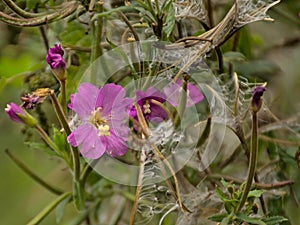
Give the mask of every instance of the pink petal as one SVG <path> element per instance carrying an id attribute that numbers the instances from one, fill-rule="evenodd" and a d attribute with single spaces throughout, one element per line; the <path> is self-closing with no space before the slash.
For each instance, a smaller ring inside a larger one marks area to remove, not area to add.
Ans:
<path id="1" fill-rule="evenodd" d="M 101 141 L 101 140 L 98 135 L 97 130 L 92 124 L 85 124 L 81 125 L 77 128 L 69 135 L 67 139 L 69 144 L 70 144 L 75 147 L 79 146 L 80 151 L 83 156 L 90 159 L 96 159 L 101 157 L 104 153 L 106 148 L 104 144 Z"/>
<path id="2" fill-rule="evenodd" d="M 118 136 L 113 132 L 112 131 L 110 136 L 102 136 L 101 139 L 104 144 L 105 142 L 106 148 L 106 153 L 112 156 L 113 157 L 115 157 L 123 155 L 128 151 L 128 147 L 124 139 Z"/>
<path id="3" fill-rule="evenodd" d="M 91 115 L 91 113 L 96 107 L 96 98 L 98 94 L 99 90 L 97 87 L 89 83 L 84 83 L 80 85 L 78 89 L 78 93 L 72 95 L 71 98 L 71 102 L 70 106 L 71 106 L 73 111 L 75 111 L 78 115 L 80 119 L 83 119 Z"/>
<path id="4" fill-rule="evenodd" d="M 122 102 L 125 96 L 125 90 L 122 86 L 113 84 L 114 83 L 110 83 L 105 85 L 101 88 L 97 97 L 96 104 L 97 107 L 102 107 L 102 111 L 101 112 L 103 116 L 106 116 L 110 114 L 114 106 L 115 107 L 123 107 L 123 106 Z"/>
<path id="5" fill-rule="evenodd" d="M 200 102 L 204 99 L 204 97 L 200 91 L 199 91 L 198 87 L 191 83 L 188 83 L 187 87 L 188 93 L 187 103 L 186 107 L 189 107 L 196 104 Z"/>

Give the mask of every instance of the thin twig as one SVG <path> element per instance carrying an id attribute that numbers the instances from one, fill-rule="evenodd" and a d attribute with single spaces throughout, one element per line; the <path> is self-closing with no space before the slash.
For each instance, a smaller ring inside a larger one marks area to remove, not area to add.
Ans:
<path id="1" fill-rule="evenodd" d="M 41 178 L 36 174 L 26 165 L 12 153 L 7 149 L 5 149 L 5 152 L 14 163 L 23 171 L 30 177 L 39 184 L 51 192 L 57 195 L 60 195 L 64 192 L 63 191 L 56 187 L 48 183 Z"/>
<path id="2" fill-rule="evenodd" d="M 78 9 L 78 3 L 74 2 L 69 2 L 67 3 L 62 5 L 62 8 L 55 12 L 51 14 L 46 15 L 34 18 L 16 18 L 6 14 L 2 12 L 0 12 L 0 20 L 10 25 L 15 26 L 30 27 L 43 25 L 54 21 L 57 20 L 61 19 L 70 15 Z"/>
<path id="3" fill-rule="evenodd" d="M 140 169 L 138 179 L 138 181 L 135 194 L 135 200 L 131 211 L 130 220 L 130 225 L 134 225 L 134 222 L 136 217 L 137 209 L 139 201 L 142 185 L 142 183 L 144 175 L 145 162 L 146 158 L 145 151 L 146 150 L 142 149 L 140 157 Z"/>
<path id="4" fill-rule="evenodd" d="M 274 183 L 269 184 L 259 183 L 253 183 L 253 187 L 255 188 L 267 190 L 276 189 L 281 188 L 285 186 L 292 185 L 294 184 L 294 181 L 290 180 L 285 180 L 287 181 L 282 181 Z M 230 176 L 226 175 L 218 174 L 211 174 L 207 177 L 209 178 L 218 179 L 223 179 L 228 181 L 232 181 L 237 184 L 241 184 L 245 182 L 245 180 L 244 180 Z"/>

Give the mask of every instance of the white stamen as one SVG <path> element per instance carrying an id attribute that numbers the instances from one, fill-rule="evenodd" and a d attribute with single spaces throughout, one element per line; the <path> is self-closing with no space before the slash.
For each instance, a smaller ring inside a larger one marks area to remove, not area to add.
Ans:
<path id="1" fill-rule="evenodd" d="M 99 131 L 98 136 L 110 136 L 110 132 L 109 129 L 110 129 L 109 125 L 105 124 L 106 125 L 99 125 L 98 128 Z"/>
<path id="2" fill-rule="evenodd" d="M 151 112 L 150 105 L 147 101 L 143 106 L 144 110 L 144 114 L 150 114 Z"/>

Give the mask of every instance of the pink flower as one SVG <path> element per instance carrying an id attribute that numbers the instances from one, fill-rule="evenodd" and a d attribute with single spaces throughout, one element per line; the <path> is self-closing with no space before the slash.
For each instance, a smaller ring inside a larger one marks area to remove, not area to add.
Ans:
<path id="1" fill-rule="evenodd" d="M 140 90 L 136 91 L 136 101 L 137 103 L 140 107 L 146 120 L 156 123 L 162 122 L 168 116 L 165 110 L 164 110 L 158 105 L 153 103 L 152 100 L 155 100 L 161 103 L 165 103 L 166 99 L 165 95 L 158 90 L 152 87 L 149 87 L 145 92 L 141 91 Z M 136 108 L 133 106 L 130 111 L 129 115 L 136 120 L 138 120 Z"/>
<path id="2" fill-rule="evenodd" d="M 129 128 L 124 121 L 128 115 L 129 108 L 132 104 L 132 100 L 128 98 L 125 98 L 125 89 L 119 85 L 111 84 L 107 84 L 99 89 L 95 86 L 89 83 L 82 83 L 78 89 L 78 93 L 71 95 L 71 102 L 69 106 L 77 115 L 82 122 L 68 137 L 67 139 L 70 144 L 75 147 L 80 146 L 81 154 L 85 157 L 91 159 L 96 159 L 101 157 L 105 153 L 106 153 L 114 157 L 122 155 L 126 153 L 128 149 L 126 144 Z"/>

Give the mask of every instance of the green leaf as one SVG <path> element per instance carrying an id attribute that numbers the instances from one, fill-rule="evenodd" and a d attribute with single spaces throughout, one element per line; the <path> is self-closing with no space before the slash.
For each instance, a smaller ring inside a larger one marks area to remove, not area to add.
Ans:
<path id="1" fill-rule="evenodd" d="M 79 215 L 77 216 L 68 223 L 66 224 L 71 225 L 80 225 L 85 221 L 89 214 L 91 210 L 92 209 L 88 209 L 84 210 L 77 214 Z"/>
<path id="2" fill-rule="evenodd" d="M 275 143 L 271 142 L 268 142 L 267 144 L 267 148 L 266 148 L 268 152 L 268 154 L 271 160 L 275 160 L 278 156 L 278 147 Z M 269 132 L 268 135 L 269 136 L 273 137 L 272 132 Z"/>
<path id="3" fill-rule="evenodd" d="M 75 22 L 70 22 L 72 23 L 68 23 L 68 25 L 64 31 L 60 35 L 60 37 L 63 43 L 66 43 L 74 45 L 78 43 L 81 39 L 86 38 L 86 32 L 85 28 L 84 28 L 79 24 Z"/>
<path id="4" fill-rule="evenodd" d="M 223 179 L 221 179 L 221 182 L 223 186 L 227 189 L 228 189 L 229 185 L 229 183 Z"/>
<path id="5" fill-rule="evenodd" d="M 268 225 L 276 225 L 281 223 L 284 222 L 288 221 L 288 219 L 284 217 L 280 216 L 273 216 L 271 217 L 263 218 L 263 221 Z"/>
<path id="6" fill-rule="evenodd" d="M 241 62 L 246 60 L 245 54 L 244 56 L 243 54 L 239 52 L 234 52 L 230 51 L 228 52 L 227 52 L 223 54 L 224 60 L 224 62 Z"/>
<path id="7" fill-rule="evenodd" d="M 57 145 L 60 149 L 64 149 L 67 143 L 65 138 L 64 134 L 59 131 L 56 127 L 53 127 L 53 140 Z"/>
<path id="8" fill-rule="evenodd" d="M 168 38 L 171 34 L 174 28 L 175 24 L 175 10 L 173 6 L 172 1 L 169 1 L 166 5 L 167 12 L 167 16 L 165 20 L 166 25 L 164 30 Z"/>
<path id="9" fill-rule="evenodd" d="M 216 187 L 216 193 L 220 199 L 224 202 L 230 200 L 228 197 L 220 188 Z"/>
<path id="10" fill-rule="evenodd" d="M 71 197 L 70 195 L 69 197 L 68 197 L 58 204 L 56 208 L 56 223 L 59 224 L 60 224 L 61 221 L 63 217 L 66 204 L 70 201 Z"/>
<path id="11" fill-rule="evenodd" d="M 33 142 L 25 142 L 24 144 L 30 149 L 41 150 L 48 154 L 53 156 L 57 156 L 60 157 L 57 153 L 50 149 L 47 145 L 43 143 Z"/>
<path id="12" fill-rule="evenodd" d="M 148 11 L 141 7 L 136 7 L 136 6 L 133 8 L 139 11 L 141 15 L 140 16 L 144 18 L 147 22 L 155 22 L 156 20 L 151 13 L 151 12 Z"/>
<path id="13" fill-rule="evenodd" d="M 253 43 L 252 44 L 253 34 L 247 29 L 249 28 L 245 27 L 239 31 L 239 34 L 240 40 L 238 44 L 238 50 L 248 58 L 250 58 L 252 57 L 252 53 Z"/>
<path id="14" fill-rule="evenodd" d="M 247 223 L 261 225 L 265 225 L 267 224 L 260 219 L 262 218 L 257 218 L 251 217 L 247 215 L 243 214 L 237 214 L 236 217 L 240 220 Z"/>
<path id="15" fill-rule="evenodd" d="M 215 222 L 221 222 L 224 218 L 228 216 L 228 214 L 227 213 L 223 213 L 221 214 L 217 214 L 212 216 L 207 219 L 209 219 Z"/>
<path id="16" fill-rule="evenodd" d="M 259 198 L 264 192 L 263 190 L 253 190 L 248 193 L 248 198 L 253 197 Z"/>
<path id="17" fill-rule="evenodd" d="M 269 210 L 270 215 L 276 215 L 280 214 L 281 210 L 282 211 L 284 203 L 283 202 L 283 198 L 281 197 L 275 196 L 273 196 L 269 198 L 267 203 L 268 207 L 268 212 Z"/>
<path id="18" fill-rule="evenodd" d="M 258 77 L 262 79 L 267 80 L 271 78 L 269 77 L 275 75 L 279 70 L 280 72 L 280 67 L 276 64 L 271 61 L 267 60 L 252 60 L 254 61 L 242 62 L 234 62 L 235 70 L 237 73 L 246 77 Z"/>
<path id="19" fill-rule="evenodd" d="M 26 10 L 29 11 L 35 8 L 36 8 L 36 6 L 39 2 L 39 0 L 26 0 Z"/>
<path id="20" fill-rule="evenodd" d="M 123 197 L 118 195 L 114 195 L 110 198 L 105 198 L 102 203 L 99 210 L 101 213 L 99 216 L 99 224 L 112 225 L 114 225 L 118 223 L 118 219 L 123 212 L 126 204 L 126 199 Z"/>
<path id="21" fill-rule="evenodd" d="M 107 38 L 106 39 L 106 40 L 112 49 L 113 49 L 118 47 L 119 46 L 115 44 Z"/>
<path id="22" fill-rule="evenodd" d="M 30 221 L 27 225 L 35 225 L 40 224 L 40 223 L 44 218 L 48 216 L 48 215 L 59 203 L 63 201 L 70 196 L 70 194 L 69 192 L 61 195 L 44 208 L 41 212 Z"/>
<path id="23" fill-rule="evenodd" d="M 225 219 L 224 217 L 220 225 L 228 225 L 230 221 L 230 218 L 229 217 L 225 217 Z"/>

